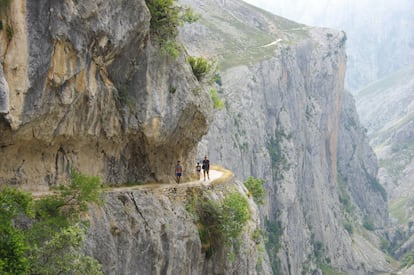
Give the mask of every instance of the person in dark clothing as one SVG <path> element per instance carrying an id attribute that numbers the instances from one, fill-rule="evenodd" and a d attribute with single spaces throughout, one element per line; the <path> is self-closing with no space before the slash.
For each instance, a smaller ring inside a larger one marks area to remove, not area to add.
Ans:
<path id="1" fill-rule="evenodd" d="M 206 174 L 208 179 L 209 179 L 209 174 L 210 162 L 207 157 L 206 155 L 202 163 L 203 174 L 204 176 L 204 182 L 206 179 Z"/>
<path id="2" fill-rule="evenodd" d="M 178 185 L 180 183 L 180 179 L 182 175 L 182 167 L 180 163 L 180 160 L 178 160 L 177 163 L 175 170 L 176 176 L 176 181 Z"/>

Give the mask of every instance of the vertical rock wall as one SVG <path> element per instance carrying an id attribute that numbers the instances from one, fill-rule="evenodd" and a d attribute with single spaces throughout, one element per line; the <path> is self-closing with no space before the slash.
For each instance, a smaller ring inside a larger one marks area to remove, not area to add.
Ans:
<path id="1" fill-rule="evenodd" d="M 208 128 L 211 104 L 208 95 L 195 79 L 184 53 L 177 59 L 161 54 L 151 45 L 150 28 L 150 15 L 144 0 L 108 2 L 104 1 L 82 2 L 74 1 L 16 0 L 0 13 L 4 27 L 0 32 L 1 65 L 0 72 L 0 101 L 2 121 L 0 133 L 0 181 L 4 183 L 17 184 L 29 190 L 43 190 L 67 179 L 69 167 L 75 168 L 86 174 L 100 176 L 104 182 L 115 184 L 128 182 L 159 181 L 167 182 L 173 179 L 175 161 L 179 158 L 188 169 L 184 177 L 191 178 L 196 145 Z M 6 34 L 6 28 L 14 29 L 12 36 Z"/>
<path id="2" fill-rule="evenodd" d="M 115 190 L 106 193 L 103 206 L 93 206 L 89 212 L 90 229 L 85 248 L 88 254 L 93 256 L 101 263 L 105 274 L 134 274 L 138 275 L 155 274 L 258 274 L 272 274 L 266 263 L 266 254 L 258 248 L 263 245 L 263 240 L 253 239 L 253 233 L 257 228 L 259 222 L 258 211 L 252 200 L 247 197 L 246 189 L 239 182 L 232 178 L 210 187 L 198 186 L 183 186 L 166 188 L 162 191 L 148 190 L 133 190 L 125 191 Z M 203 251 L 199 235 L 199 229 L 194 222 L 194 218 L 186 209 L 186 203 L 192 198 L 190 194 L 196 194 L 202 198 L 208 199 L 218 203 L 228 192 L 240 192 L 249 202 L 249 212 L 251 217 L 244 229 L 235 249 L 222 242 L 209 253 Z"/>

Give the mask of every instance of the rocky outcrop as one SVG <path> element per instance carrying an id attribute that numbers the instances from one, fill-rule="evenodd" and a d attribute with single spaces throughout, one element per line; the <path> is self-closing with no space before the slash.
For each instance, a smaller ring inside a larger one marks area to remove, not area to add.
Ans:
<path id="1" fill-rule="evenodd" d="M 344 33 L 328 29 L 309 28 L 266 13 L 236 1 L 212 1 L 212 5 L 195 1 L 188 1 L 197 3 L 192 6 L 206 17 L 199 25 L 183 31 L 182 35 L 191 54 L 203 54 L 222 62 L 222 85 L 217 87 L 226 103 L 226 108 L 216 112 L 212 126 L 199 146 L 199 155 L 208 154 L 212 163 L 218 163 L 232 170 L 238 178 L 244 180 L 249 176 L 266 179 L 267 205 L 261 209 L 268 233 L 279 239 L 277 255 L 268 255 L 273 261 L 273 271 L 288 274 L 312 273 L 325 265 L 353 274 L 363 274 L 374 271 L 387 272 L 390 268 L 383 253 L 376 247 L 377 238 L 363 238 L 357 231 L 364 230 L 363 223 L 372 220 L 374 228 L 382 228 L 387 222 L 386 199 L 377 187 L 375 157 L 368 145 L 364 132 L 360 128 L 353 103 L 344 92 L 343 87 L 346 63 L 345 48 L 346 37 Z M 197 40 L 193 40 L 196 31 L 203 34 L 205 43 L 215 50 L 199 50 Z M 246 37 L 256 42 L 255 46 L 248 44 L 243 47 Z M 354 119 L 352 130 L 344 123 Z M 230 44 L 236 47 L 229 49 L 225 48 Z M 219 28 L 221 35 L 214 33 Z M 229 66 L 229 57 L 234 57 Z M 275 227 L 282 228 L 278 232 Z"/>
<path id="2" fill-rule="evenodd" d="M 86 174 L 100 176 L 103 181 L 114 184 L 145 181 L 171 181 L 176 160 L 180 158 L 185 166 L 192 167 L 196 145 L 207 130 L 210 119 L 211 101 L 194 76 L 184 54 L 175 59 L 161 54 L 152 46 L 149 33 L 150 15 L 144 0 L 114 2 L 100 1 L 88 2 L 66 1 L 30 1 L 12 0 L 6 10 L 1 12 L 3 28 L 0 32 L 1 63 L 0 67 L 0 148 L 2 156 L 0 160 L 0 182 L 15 184 L 30 190 L 42 190 L 63 181 L 67 178 L 69 167 L 77 169 Z M 6 29 L 14 30 L 7 35 Z M 185 173 L 188 178 L 192 173 Z"/>

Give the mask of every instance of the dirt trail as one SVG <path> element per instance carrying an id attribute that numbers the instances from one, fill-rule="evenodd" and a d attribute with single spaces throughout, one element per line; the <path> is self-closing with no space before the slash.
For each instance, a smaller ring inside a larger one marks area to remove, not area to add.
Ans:
<path id="1" fill-rule="evenodd" d="M 153 193 L 168 193 L 168 190 L 173 189 L 177 190 L 178 189 L 185 189 L 191 186 L 209 186 L 213 181 L 222 177 L 223 173 L 222 171 L 212 169 L 209 171 L 210 179 L 203 180 L 203 172 L 201 172 L 201 177 L 202 179 L 188 182 L 183 182 L 179 184 L 175 183 L 169 184 L 158 183 L 146 184 L 130 186 L 112 187 L 103 189 L 103 193 L 109 193 L 125 191 L 143 190 L 147 190 Z M 54 194 L 54 191 L 35 191 L 30 193 L 35 199 Z"/>
<path id="2" fill-rule="evenodd" d="M 103 191 L 106 192 L 116 192 L 122 191 L 145 190 L 152 190 L 152 191 L 168 189 L 173 188 L 186 188 L 192 186 L 200 186 L 202 185 L 207 186 L 211 184 L 211 182 L 219 178 L 223 175 L 223 172 L 216 170 L 209 170 L 210 178 L 211 179 L 202 180 L 204 179 L 187 182 L 183 182 L 179 184 L 176 183 L 168 184 L 157 183 L 153 184 L 147 184 L 131 186 L 123 187 L 114 187 Z M 201 171 L 201 178 L 203 178 L 203 175 Z"/>

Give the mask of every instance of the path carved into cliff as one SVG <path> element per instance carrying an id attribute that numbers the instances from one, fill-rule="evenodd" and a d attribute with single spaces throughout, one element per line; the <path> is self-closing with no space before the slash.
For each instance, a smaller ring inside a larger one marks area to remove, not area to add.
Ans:
<path id="1" fill-rule="evenodd" d="M 175 197 L 180 194 L 183 196 L 185 196 L 186 189 L 194 187 L 203 187 L 208 188 L 212 186 L 213 182 L 223 177 L 227 174 L 227 178 L 233 176 L 230 171 L 224 170 L 223 168 L 214 166 L 209 172 L 211 178 L 204 181 L 202 171 L 201 174 L 201 179 L 187 182 L 183 182 L 179 184 L 175 183 L 152 183 L 139 185 L 114 187 L 104 188 L 103 191 L 105 193 L 126 192 L 131 191 L 145 191 L 152 194 L 157 195 L 172 195 Z M 32 196 L 36 199 L 46 196 L 56 194 L 51 190 L 49 191 L 38 191 L 32 192 Z"/>
<path id="2" fill-rule="evenodd" d="M 175 183 L 170 184 L 160 183 L 156 183 L 137 185 L 133 186 L 119 187 L 112 187 L 109 189 L 105 189 L 104 192 L 116 192 L 123 191 L 146 190 L 150 190 L 154 191 L 158 190 L 160 191 L 172 188 L 185 188 L 197 186 L 209 186 L 214 181 L 222 177 L 224 172 L 214 169 L 209 170 L 210 178 L 205 181 L 203 179 L 203 175 L 201 171 L 201 179 L 188 182 L 183 182 L 179 184 Z"/>

